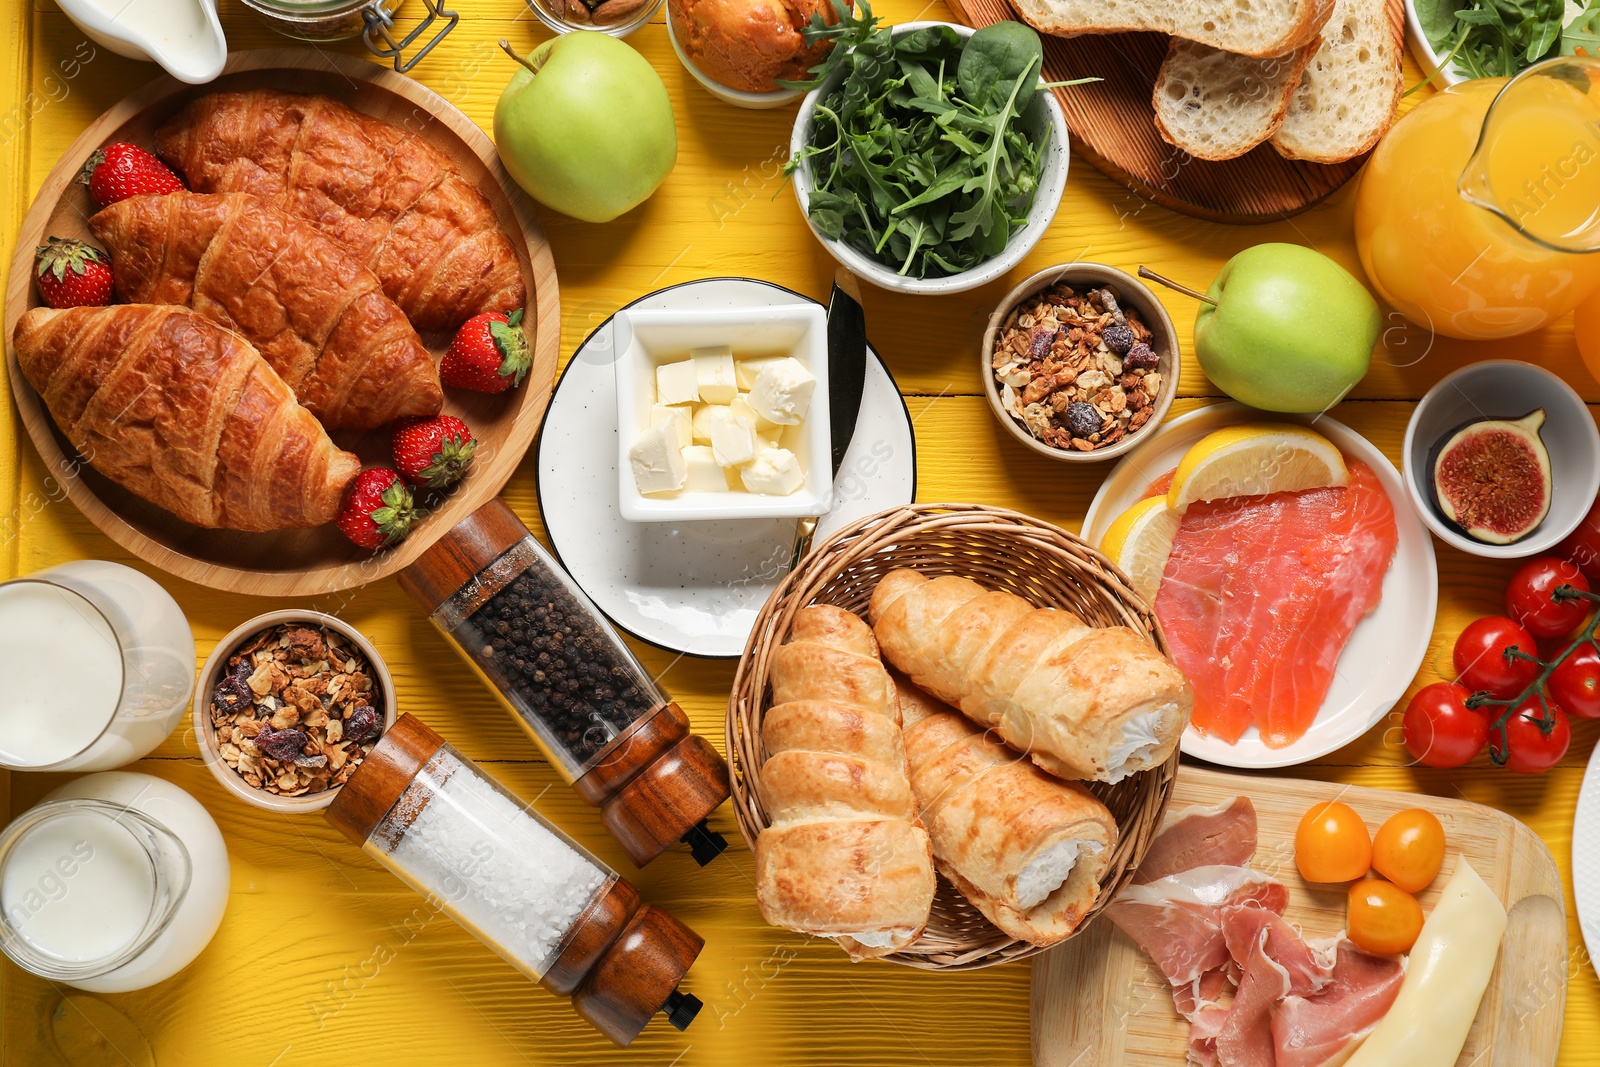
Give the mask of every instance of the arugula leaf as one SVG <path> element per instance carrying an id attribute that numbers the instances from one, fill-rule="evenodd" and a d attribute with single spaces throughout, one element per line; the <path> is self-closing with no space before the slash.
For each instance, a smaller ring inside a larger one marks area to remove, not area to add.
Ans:
<path id="1" fill-rule="evenodd" d="M 1564 55 L 1584 55 L 1600 57 L 1600 0 L 1593 0 L 1589 5 L 1562 33 L 1560 52 Z"/>

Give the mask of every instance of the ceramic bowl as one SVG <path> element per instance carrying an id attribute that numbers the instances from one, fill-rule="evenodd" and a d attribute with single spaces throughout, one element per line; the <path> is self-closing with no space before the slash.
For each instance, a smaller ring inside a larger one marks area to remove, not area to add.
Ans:
<path id="1" fill-rule="evenodd" d="M 1559 377 L 1533 364 L 1517 361 L 1484 361 L 1453 372 L 1427 392 L 1411 416 L 1404 438 L 1402 472 L 1409 499 L 1432 532 L 1441 540 L 1470 554 L 1486 558 L 1515 559 L 1533 556 L 1551 549 L 1577 527 L 1600 492 L 1600 435 L 1581 397 Z M 1487 544 L 1468 537 L 1444 517 L 1433 495 L 1429 468 L 1432 450 L 1440 441 L 1467 422 L 1484 417 L 1519 418 L 1542 406 L 1548 416 L 1539 434 L 1549 454 L 1552 474 L 1551 506 L 1543 522 L 1524 539 L 1508 545 Z"/>
<path id="2" fill-rule="evenodd" d="M 819 304 L 757 308 L 718 308 L 617 312 L 612 321 L 616 379 L 618 511 L 629 522 L 675 522 L 762 518 L 798 518 L 825 515 L 831 502 L 833 486 L 828 395 L 827 315 Z M 795 454 L 806 476 L 803 485 L 786 497 L 737 490 L 646 495 L 639 493 L 628 453 L 641 432 L 648 429 L 657 366 L 687 359 L 692 348 L 731 345 L 737 358 L 788 355 L 804 364 L 816 380 L 808 411 L 799 425 L 785 428 L 781 444 Z"/>
<path id="3" fill-rule="evenodd" d="M 1013 234 L 1002 253 L 967 271 L 945 277 L 916 279 L 904 276 L 842 242 L 824 236 L 810 220 L 809 206 L 812 181 L 809 161 L 801 164 L 793 175 L 792 182 L 801 212 L 812 232 L 833 257 L 859 277 L 879 287 L 900 292 L 933 295 L 967 291 L 997 279 L 1016 266 L 1035 246 L 1052 222 L 1058 208 L 1068 173 L 1070 136 L 1064 113 L 1050 90 L 1037 91 L 1022 119 L 1034 138 L 1043 142 L 1038 188 L 1025 225 Z M 810 144 L 815 111 L 820 101 L 837 87 L 849 68 L 841 68 L 803 99 L 791 138 L 791 156 L 800 154 Z M 924 27 L 947 25 L 963 38 L 974 34 L 972 27 L 923 20 L 894 26 L 895 36 Z"/>
<path id="4" fill-rule="evenodd" d="M 1165 418 L 1177 391 L 1182 362 L 1177 331 L 1157 296 L 1136 277 L 1107 265 L 1085 262 L 1073 262 L 1040 270 L 1013 288 L 995 309 L 985 331 L 979 367 L 990 408 L 1007 432 L 1024 446 L 1048 458 L 1069 462 L 1098 462 L 1124 455 L 1149 436 Z M 1112 445 L 1086 452 L 1056 448 L 1036 438 L 1005 408 L 992 367 L 993 352 L 1008 317 L 1019 304 L 1061 281 L 1078 288 L 1113 288 L 1123 309 L 1136 311 L 1152 334 L 1151 344 L 1159 358 L 1158 371 L 1162 377 L 1161 387 L 1153 401 L 1151 417 L 1142 427 Z"/>
<path id="5" fill-rule="evenodd" d="M 690 59 L 679 40 L 670 4 L 667 13 L 667 29 L 670 44 L 679 61 L 692 77 L 710 94 L 723 102 L 739 107 L 756 110 L 765 110 L 784 106 L 802 98 L 807 92 L 802 89 L 780 89 L 764 92 L 755 92 L 736 89 L 715 80 L 705 73 Z"/>
<path id="6" fill-rule="evenodd" d="M 215 729 L 210 721 L 209 706 L 212 693 L 226 671 L 228 657 L 248 639 L 263 630 L 284 623 L 303 623 L 315 628 L 333 630 L 352 642 L 365 656 L 372 671 L 383 705 L 384 732 L 392 727 L 396 718 L 396 695 L 390 673 L 383 659 L 369 640 L 356 629 L 332 615 L 308 609 L 285 609 L 260 615 L 241 624 L 219 641 L 201 669 L 193 703 L 193 731 L 208 768 L 224 789 L 250 805 L 270 811 L 291 814 L 316 812 L 326 808 L 343 786 L 297 797 L 280 796 L 253 787 L 222 759 Z"/>

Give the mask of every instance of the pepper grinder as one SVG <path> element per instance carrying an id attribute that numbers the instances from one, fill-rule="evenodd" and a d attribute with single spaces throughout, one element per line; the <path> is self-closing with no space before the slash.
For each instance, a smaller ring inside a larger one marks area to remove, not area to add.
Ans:
<path id="1" fill-rule="evenodd" d="M 617 1044 L 626 1047 L 659 1011 L 679 1030 L 686 1029 L 703 1005 L 677 987 L 704 946 L 704 940 L 669 913 L 644 903 L 633 886 L 526 805 L 414 716 L 407 714 L 390 728 L 324 812 L 328 822 L 518 969 L 552 992 L 570 998 L 579 1015 Z"/>
<path id="2" fill-rule="evenodd" d="M 727 764 L 707 740 L 690 732 L 688 716 L 661 692 L 610 624 L 505 503 L 495 498 L 451 529 L 399 575 L 400 583 L 532 737 L 550 761 L 585 801 L 601 808 L 605 826 L 641 868 L 676 840 L 686 842 L 702 867 L 726 848 L 726 840 L 706 825 L 706 817 L 730 795 Z"/>

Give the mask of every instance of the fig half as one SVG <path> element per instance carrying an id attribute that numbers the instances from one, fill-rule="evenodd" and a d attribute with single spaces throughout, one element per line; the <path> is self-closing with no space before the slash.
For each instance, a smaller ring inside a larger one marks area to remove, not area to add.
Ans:
<path id="1" fill-rule="evenodd" d="M 1539 434 L 1547 412 L 1537 409 L 1516 420 L 1485 418 L 1466 423 L 1436 445 L 1431 464 L 1434 496 L 1442 515 L 1473 539 L 1490 544 L 1510 544 L 1523 539 L 1541 524 L 1550 507 L 1552 479 L 1548 452 Z"/>

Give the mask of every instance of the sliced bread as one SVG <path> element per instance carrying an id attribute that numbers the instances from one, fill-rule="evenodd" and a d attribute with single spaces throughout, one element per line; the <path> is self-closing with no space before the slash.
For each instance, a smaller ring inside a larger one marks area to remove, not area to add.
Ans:
<path id="1" fill-rule="evenodd" d="M 1336 0 L 1333 14 L 1324 29 L 1322 43 L 1306 69 L 1301 85 L 1289 101 L 1288 111 L 1270 143 L 1286 158 L 1323 163 L 1343 162 L 1373 148 L 1393 123 L 1403 90 L 1401 27 L 1389 17 L 1387 0 Z"/>
<path id="2" fill-rule="evenodd" d="M 1298 49 L 1314 40 L 1332 11 L 1333 0 L 1014 0 L 1014 6 L 1025 21 L 1041 32 L 1065 36 L 1130 31 L 1161 31 L 1238 54 L 1258 57 L 1279 56 Z"/>
<path id="3" fill-rule="evenodd" d="M 1173 37 L 1152 93 L 1156 124 L 1163 139 L 1200 160 L 1227 160 L 1243 155 L 1272 136 L 1280 126 L 1307 67 L 1318 48 L 1316 40 L 1287 55 L 1261 58 L 1243 56 Z"/>

